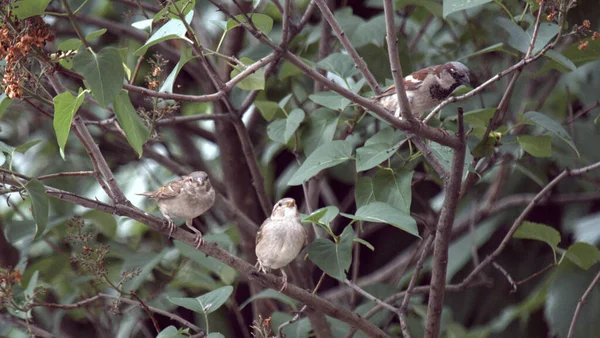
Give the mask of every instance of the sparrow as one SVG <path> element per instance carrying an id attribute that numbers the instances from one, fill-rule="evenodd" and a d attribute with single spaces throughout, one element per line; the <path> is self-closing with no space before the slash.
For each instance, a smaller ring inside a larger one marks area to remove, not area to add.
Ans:
<path id="1" fill-rule="evenodd" d="M 448 62 L 444 64 L 432 66 L 419 70 L 409 75 L 404 78 L 404 84 L 412 114 L 420 118 L 424 112 L 429 110 L 435 107 L 450 95 L 455 89 L 461 85 L 470 86 L 470 69 L 460 62 Z M 395 87 L 393 84 L 381 94 L 372 98 L 386 109 L 395 111 L 395 116 L 400 118 L 400 112 Z"/>
<path id="2" fill-rule="evenodd" d="M 300 222 L 300 218 L 294 198 L 283 198 L 274 205 L 271 216 L 264 221 L 257 234 L 255 251 L 257 258 L 257 263 L 259 270 L 266 273 L 271 269 L 281 269 L 283 280 L 282 288 L 278 291 L 283 291 L 287 286 L 287 276 L 282 268 L 293 261 L 307 243 L 307 234 Z"/>
<path id="3" fill-rule="evenodd" d="M 193 219 L 203 214 L 213 206 L 215 199 L 215 192 L 206 173 L 202 171 L 197 171 L 181 177 L 166 184 L 153 192 L 146 192 L 138 194 L 152 198 L 157 202 L 159 209 L 168 222 L 169 232 L 169 238 L 175 228 L 172 217 L 179 218 L 185 218 L 187 227 L 191 229 L 196 235 L 196 248 L 203 244 L 203 240 L 201 232 L 192 226 Z"/>

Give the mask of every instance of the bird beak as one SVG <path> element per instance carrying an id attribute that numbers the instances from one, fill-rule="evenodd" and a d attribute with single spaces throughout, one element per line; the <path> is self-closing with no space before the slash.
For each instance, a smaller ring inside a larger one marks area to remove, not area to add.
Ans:
<path id="1" fill-rule="evenodd" d="M 288 202 L 287 205 L 288 207 L 292 208 L 296 206 L 295 202 L 296 201 L 292 200 Z"/>
<path id="2" fill-rule="evenodd" d="M 465 75 L 459 79 L 459 83 L 468 87 L 471 87 L 471 83 L 470 79 L 468 75 Z"/>

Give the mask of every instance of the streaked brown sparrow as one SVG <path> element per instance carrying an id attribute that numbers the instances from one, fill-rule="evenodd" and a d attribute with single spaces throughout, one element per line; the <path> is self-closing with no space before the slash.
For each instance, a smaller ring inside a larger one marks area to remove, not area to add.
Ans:
<path id="1" fill-rule="evenodd" d="M 203 214 L 213 206 L 215 199 L 215 192 L 206 173 L 202 171 L 197 171 L 181 177 L 166 184 L 158 189 L 157 191 L 138 194 L 150 197 L 156 201 L 161 212 L 168 222 L 169 230 L 169 238 L 175 228 L 172 217 L 179 218 L 185 218 L 187 227 L 191 229 L 196 235 L 196 248 L 203 244 L 203 240 L 201 232 L 192 226 L 193 219 Z"/>
<path id="2" fill-rule="evenodd" d="M 300 216 L 294 199 L 290 198 L 283 198 L 275 204 L 271 216 L 264 221 L 257 234 L 255 251 L 258 261 L 259 271 L 266 272 L 270 269 L 280 269 L 284 281 L 280 291 L 283 291 L 287 286 L 287 276 L 282 268 L 293 261 L 307 243 L 307 234 L 300 222 Z"/>
<path id="3" fill-rule="evenodd" d="M 419 118 L 422 117 L 423 113 L 435 107 L 445 99 L 458 87 L 461 85 L 471 86 L 470 73 L 470 69 L 460 62 L 449 62 L 441 65 L 431 66 L 417 71 L 409 75 L 404 78 L 404 83 L 408 99 L 413 115 Z M 395 117 L 401 117 L 394 84 L 383 93 L 373 98 L 387 109 L 395 111 Z"/>

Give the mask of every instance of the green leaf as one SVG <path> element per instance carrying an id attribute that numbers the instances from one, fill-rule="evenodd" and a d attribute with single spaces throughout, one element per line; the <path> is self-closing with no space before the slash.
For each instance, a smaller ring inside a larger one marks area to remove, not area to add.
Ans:
<path id="1" fill-rule="evenodd" d="M 472 127 L 474 128 L 479 127 L 487 127 L 490 121 L 497 109 L 495 108 L 486 108 L 470 111 L 464 114 L 464 121 Z M 452 120 L 456 120 L 456 118 L 452 118 Z"/>
<path id="2" fill-rule="evenodd" d="M 415 220 L 408 214 L 400 210 L 389 204 L 382 202 L 375 201 L 363 206 L 362 206 L 356 211 L 355 215 L 346 214 L 342 213 L 341 215 L 354 220 L 364 221 L 389 224 L 420 238 Z"/>
<path id="3" fill-rule="evenodd" d="M 323 69 L 339 76 L 344 79 L 352 76 L 358 73 L 355 63 L 349 55 L 340 53 L 332 53 L 317 63 L 317 67 L 318 66 Z"/>
<path id="4" fill-rule="evenodd" d="M 297 66 L 286 60 L 282 62 L 279 71 L 278 75 L 278 79 L 282 81 L 290 77 L 293 77 L 300 74 L 303 74 L 302 70 L 300 70 Z"/>
<path id="5" fill-rule="evenodd" d="M 355 187 L 355 199 L 356 207 L 359 208 L 375 200 L 374 190 L 373 183 L 371 177 L 366 176 L 362 176 L 358 178 Z"/>
<path id="6" fill-rule="evenodd" d="M 352 36 L 350 40 L 352 45 L 356 48 L 358 48 L 372 44 L 378 47 L 383 47 L 384 45 L 386 31 L 385 24 L 385 16 L 382 14 L 372 18 L 367 21 L 360 23 L 360 24 Z"/>
<path id="7" fill-rule="evenodd" d="M 134 56 L 139 56 L 144 55 L 149 48 L 164 41 L 175 39 L 181 39 L 193 45 L 193 42 L 185 36 L 187 30 L 186 29 L 184 22 L 177 18 L 172 18 L 152 35 L 145 44 L 134 52 Z M 185 17 L 185 21 L 189 24 L 193 16 L 194 12 L 192 9 Z"/>
<path id="8" fill-rule="evenodd" d="M 298 128 L 304 119 L 305 115 L 304 110 L 296 108 L 291 111 L 289 115 L 286 119 L 282 119 L 276 120 L 270 123 L 267 128 L 267 134 L 271 140 L 283 144 L 287 144 Z"/>
<path id="9" fill-rule="evenodd" d="M 213 332 L 209 333 L 206 337 L 207 338 L 224 338 L 226 337 L 222 334 L 218 332 Z"/>
<path id="10" fill-rule="evenodd" d="M 143 146 L 150 134 L 143 122 L 137 114 L 129 98 L 127 91 L 123 90 L 115 97 L 113 105 L 116 117 L 121 127 L 122 128 L 129 143 L 139 156 L 141 158 L 143 150 Z"/>
<path id="11" fill-rule="evenodd" d="M 36 233 L 35 238 L 39 238 L 39 237 L 44 231 L 46 227 L 48 220 L 49 207 L 48 202 L 48 197 L 46 194 L 44 185 L 38 180 L 34 179 L 25 184 L 25 188 L 28 193 L 31 200 L 31 209 L 33 217 L 36 223 Z"/>
<path id="12" fill-rule="evenodd" d="M 177 328 L 173 326 L 168 326 L 159 333 L 156 337 L 157 338 L 185 338 L 189 336 L 181 334 Z"/>
<path id="13" fill-rule="evenodd" d="M 565 129 L 558 123 L 544 114 L 537 112 L 531 111 L 524 114 L 524 120 L 521 122 L 525 123 L 539 126 L 545 129 L 553 135 L 561 139 L 566 143 L 576 152 L 578 157 L 580 157 L 579 151 L 577 149 L 571 137 Z"/>
<path id="14" fill-rule="evenodd" d="M 226 302 L 232 293 L 234 287 L 227 285 L 195 298 L 185 297 L 166 297 L 172 303 L 190 310 L 203 315 L 213 313 Z"/>
<path id="15" fill-rule="evenodd" d="M 237 87 L 243 90 L 263 90 L 265 87 L 265 74 L 263 68 L 257 70 L 236 84 Z M 242 72 L 245 68 L 238 65 L 235 65 L 230 74 L 230 77 L 233 78 Z M 246 68 L 256 62 L 251 59 L 247 58 L 241 58 L 240 61 Z"/>
<path id="16" fill-rule="evenodd" d="M 236 271 L 224 263 L 197 250 L 193 247 L 177 240 L 173 243 L 182 255 L 190 259 L 202 267 L 206 268 L 220 278 L 221 281 L 226 284 L 230 284 L 234 282 L 236 277 Z M 214 235 L 210 234 L 205 236 L 205 240 L 210 240 Z"/>
<path id="17" fill-rule="evenodd" d="M 142 20 L 132 23 L 131 26 L 140 30 L 142 30 L 149 34 L 152 30 L 153 19 L 144 19 L 146 20 Z"/>
<path id="18" fill-rule="evenodd" d="M 474 56 L 480 55 L 493 52 L 502 52 L 517 56 L 517 54 L 506 48 L 505 47 L 504 43 L 500 42 L 472 53 L 461 57 L 456 61 L 459 61 L 464 60 L 470 58 Z"/>
<path id="19" fill-rule="evenodd" d="M 92 221 L 96 229 L 105 236 L 110 239 L 115 239 L 117 232 L 117 223 L 114 215 L 98 210 L 92 209 L 82 215 L 84 219 Z"/>
<path id="20" fill-rule="evenodd" d="M 288 325 L 283 328 L 283 333 L 282 337 L 291 338 L 309 338 L 312 328 L 311 324 L 308 318 L 304 317 L 299 320 L 292 323 Z M 292 320 L 292 316 L 286 313 L 280 312 L 274 312 L 272 315 L 271 328 L 273 332 L 277 332 L 279 326 L 285 322 Z"/>
<path id="21" fill-rule="evenodd" d="M 51 0 L 22 0 L 14 2 L 11 6 L 12 8 L 12 13 L 16 15 L 18 19 L 22 20 L 23 19 L 35 16 L 43 15 L 47 7 Z"/>
<path id="22" fill-rule="evenodd" d="M 410 209 L 412 198 L 412 191 L 411 187 L 413 174 L 415 172 L 401 169 L 396 171 L 386 170 L 381 170 L 376 173 L 372 180 L 374 189 L 374 196 L 376 201 L 384 202 L 398 209 L 407 214 L 410 214 Z"/>
<path id="23" fill-rule="evenodd" d="M 54 112 L 53 125 L 56 135 L 58 144 L 61 150 L 61 156 L 64 160 L 64 151 L 71 126 L 72 120 L 79 107 L 80 107 L 84 100 L 86 91 L 82 91 L 80 87 L 79 93 L 76 98 L 68 90 L 58 95 L 53 98 L 54 106 Z"/>
<path id="24" fill-rule="evenodd" d="M 352 143 L 344 140 L 335 140 L 324 144 L 311 153 L 287 184 L 291 186 L 300 185 L 324 169 L 332 167 L 342 163 L 350 159 L 352 152 Z"/>
<path id="25" fill-rule="evenodd" d="M 350 100 L 343 97 L 339 94 L 335 92 L 331 91 L 325 91 L 309 95 L 310 100 L 322 106 L 329 108 L 333 110 L 337 110 L 341 111 L 350 104 Z"/>
<path id="26" fill-rule="evenodd" d="M 453 150 L 451 148 L 440 145 L 439 143 L 431 142 L 430 146 L 433 154 L 438 158 L 444 168 L 449 172 L 451 171 L 452 167 L 452 162 L 454 154 Z M 468 174 L 469 168 L 473 159 L 473 158 L 467 146 L 463 171 L 463 181 Z"/>
<path id="27" fill-rule="evenodd" d="M 195 57 L 192 54 L 192 48 L 186 45 L 181 52 L 180 58 L 178 62 L 174 68 L 171 72 L 167 77 L 159 90 L 160 92 L 173 93 L 173 86 L 177 76 L 186 63 Z"/>
<path id="28" fill-rule="evenodd" d="M 256 107 L 260 112 L 263 117 L 266 121 L 270 121 L 275 117 L 279 115 L 284 115 L 283 111 L 279 105 L 278 103 L 270 101 L 255 101 L 254 103 Z"/>
<path id="29" fill-rule="evenodd" d="M 511 20 L 504 17 L 498 17 L 494 19 L 496 26 L 504 30 L 509 34 L 508 45 L 509 45 L 522 53 L 526 53 L 529 47 L 533 33 L 534 25 L 532 25 L 525 31 L 517 24 Z M 540 24 L 538 33 L 532 53 L 535 54 L 548 44 L 553 37 L 558 33 L 558 26 L 552 23 L 544 22 Z"/>
<path id="30" fill-rule="evenodd" d="M 8 106 L 12 101 L 5 93 L 1 93 L 0 96 L 0 117 L 1 119 L 5 111 Z"/>
<path id="31" fill-rule="evenodd" d="M 599 269 L 592 269 L 585 271 L 579 269 L 571 264 L 560 264 L 553 275 L 547 291 L 544 315 L 549 328 L 547 336 L 558 337 L 567 337 L 574 313 L 580 299 L 590 285 Z M 575 329 L 573 338 L 583 338 L 596 337 L 598 332 L 600 332 L 600 299 L 600 288 L 597 284 L 590 292 L 586 300 L 582 305 Z"/>
<path id="32" fill-rule="evenodd" d="M 279 301 L 290 306 L 295 312 L 297 307 L 296 308 L 297 301 L 292 298 L 272 289 L 266 289 L 253 296 L 248 299 L 241 304 L 239 308 L 241 310 L 246 306 L 252 302 L 259 299 L 274 299 Z"/>
<path id="33" fill-rule="evenodd" d="M 321 270 L 330 276 L 342 282 L 346 279 L 346 272 L 349 268 L 352 260 L 352 254 L 351 249 L 354 236 L 354 231 L 352 226 L 347 226 L 342 233 L 337 244 L 327 239 L 319 238 L 309 245 L 308 250 L 308 255 L 311 261 L 315 263 Z"/>
<path id="34" fill-rule="evenodd" d="M 418 6 L 422 7 L 438 18 L 444 16 L 444 19 L 447 14 L 443 14 L 442 6 L 439 2 L 432 0 L 395 0 L 396 8 L 397 9 L 403 8 L 407 6 Z"/>
<path id="35" fill-rule="evenodd" d="M 600 261 L 600 250 L 596 247 L 590 244 L 583 242 L 578 242 L 571 245 L 568 249 L 565 255 L 568 259 L 582 269 L 587 270 L 599 261 Z"/>
<path id="36" fill-rule="evenodd" d="M 399 142 L 391 147 L 385 143 L 379 143 L 362 147 L 356 149 L 356 171 L 359 172 L 368 170 L 374 167 L 387 160 L 395 154 L 399 147 L 401 142 Z"/>
<path id="37" fill-rule="evenodd" d="M 514 233 L 513 238 L 528 239 L 539 241 L 546 243 L 551 247 L 554 253 L 556 261 L 556 250 L 561 239 L 560 233 L 555 229 L 549 226 L 548 225 L 530 222 L 522 222 L 516 232 Z"/>
<path id="38" fill-rule="evenodd" d="M 92 94 L 100 106 L 104 108 L 111 103 L 121 90 L 125 74 L 120 54 L 116 48 L 108 47 L 103 49 L 97 54 L 88 49 L 80 52 L 73 58 L 73 68 L 83 76 L 86 81 L 86 86 L 90 89 Z"/>
<path id="39" fill-rule="evenodd" d="M 13 155 L 15 151 L 23 154 L 29 150 L 32 147 L 36 145 L 42 141 L 40 140 L 33 140 L 35 141 L 31 141 L 17 147 L 13 149 Z"/>
<path id="40" fill-rule="evenodd" d="M 268 35 L 272 29 L 273 25 L 273 20 L 270 16 L 263 14 L 257 13 L 248 15 L 252 22 L 260 31 L 266 35 Z M 229 19 L 227 22 L 226 31 L 228 31 L 241 25 L 233 19 Z M 240 14 L 235 16 L 236 19 L 242 23 L 248 23 L 244 14 Z"/>
<path id="41" fill-rule="evenodd" d="M 97 30 L 90 33 L 85 37 L 87 41 L 89 41 L 97 38 L 103 35 L 107 32 L 107 30 L 106 28 L 102 28 L 104 29 Z"/>
<path id="42" fill-rule="evenodd" d="M 518 142 L 525 151 L 533 156 L 538 157 L 550 157 L 552 154 L 552 149 L 551 145 L 552 137 L 548 135 L 537 136 L 523 135 L 517 137 Z"/>
<path id="43" fill-rule="evenodd" d="M 555 68 L 562 72 L 573 71 L 577 68 L 575 64 L 568 58 L 554 50 L 550 49 L 543 55 L 554 61 L 545 64 L 543 68 L 550 68 Z M 552 67 L 552 65 L 556 65 L 556 67 Z"/>
<path id="44" fill-rule="evenodd" d="M 309 223 L 307 222 L 322 224 L 328 227 L 331 222 L 339 213 L 339 209 L 334 206 L 326 206 L 328 207 L 321 208 L 314 211 L 309 215 L 302 218 L 302 223 Z"/>
<path id="45" fill-rule="evenodd" d="M 443 3 L 443 18 L 446 18 L 450 14 L 463 10 L 479 6 L 492 1 L 493 0 L 444 0 Z"/>
<path id="46" fill-rule="evenodd" d="M 408 214 L 410 213 L 410 207 L 412 198 L 411 191 L 411 187 L 413 172 L 404 170 L 394 171 L 382 169 L 375 174 L 373 178 L 362 176 L 357 182 L 355 189 L 355 198 L 357 209 L 374 201 L 383 202 L 391 205 Z"/>
<path id="47" fill-rule="evenodd" d="M 335 111 L 322 107 L 310 114 L 305 128 L 302 133 L 302 141 L 305 154 L 309 155 L 320 146 L 327 142 L 332 141 L 334 136 L 339 119 L 338 115 Z"/>

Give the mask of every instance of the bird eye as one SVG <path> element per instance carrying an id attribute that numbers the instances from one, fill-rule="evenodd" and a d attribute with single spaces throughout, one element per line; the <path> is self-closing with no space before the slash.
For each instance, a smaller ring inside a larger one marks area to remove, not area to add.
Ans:
<path id="1" fill-rule="evenodd" d="M 282 207 L 283 205 L 280 201 L 278 204 L 278 207 Z"/>

